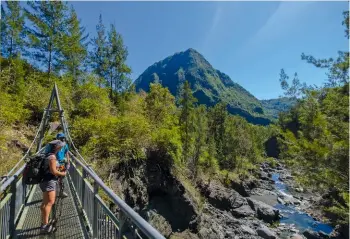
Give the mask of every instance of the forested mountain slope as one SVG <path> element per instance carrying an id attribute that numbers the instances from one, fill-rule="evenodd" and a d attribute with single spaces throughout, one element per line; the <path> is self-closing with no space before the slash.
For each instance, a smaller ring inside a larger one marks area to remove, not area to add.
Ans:
<path id="1" fill-rule="evenodd" d="M 252 123 L 265 125 L 270 123 L 270 119 L 264 114 L 264 110 L 261 102 L 240 85 L 232 81 L 229 76 L 213 68 L 209 62 L 198 52 L 191 48 L 183 52 L 180 52 L 168 57 L 163 60 L 156 63 L 146 69 L 135 81 L 136 90 L 140 90 L 149 91 L 150 83 L 157 82 L 168 88 L 171 93 L 177 98 L 179 97 L 181 88 L 185 81 L 189 82 L 194 95 L 198 99 L 198 103 L 208 106 L 213 106 L 219 102 L 224 102 L 228 104 L 227 108 L 230 113 L 242 116 Z"/>

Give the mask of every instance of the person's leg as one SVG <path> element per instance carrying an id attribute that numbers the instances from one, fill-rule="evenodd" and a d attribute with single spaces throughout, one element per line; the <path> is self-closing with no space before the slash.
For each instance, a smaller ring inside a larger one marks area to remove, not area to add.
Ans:
<path id="1" fill-rule="evenodd" d="M 50 213 L 53 205 L 55 201 L 56 193 L 56 191 L 54 190 L 52 191 L 46 192 L 48 196 L 47 197 L 47 202 L 44 206 L 43 215 L 43 222 L 45 225 L 48 224 L 49 218 Z"/>
<path id="2" fill-rule="evenodd" d="M 41 219 L 42 225 L 46 224 L 45 221 L 45 207 L 47 204 L 49 199 L 48 196 L 48 192 L 43 192 L 43 199 L 40 209 L 41 207 L 41 211 L 42 221 Z"/>

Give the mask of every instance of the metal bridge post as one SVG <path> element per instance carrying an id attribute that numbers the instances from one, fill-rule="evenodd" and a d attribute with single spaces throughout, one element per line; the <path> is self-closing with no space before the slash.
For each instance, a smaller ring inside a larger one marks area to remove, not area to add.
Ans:
<path id="1" fill-rule="evenodd" d="M 11 191 L 12 197 L 11 195 L 10 210 L 9 228 L 9 229 L 11 236 L 15 232 L 15 228 L 16 206 L 16 200 L 17 200 L 16 196 L 16 192 L 17 176 L 15 176 L 15 180 L 11 183 Z"/>
<path id="2" fill-rule="evenodd" d="M 86 188 L 85 181 L 86 176 L 87 178 L 87 173 L 83 167 L 82 170 L 82 196 L 81 201 L 83 209 L 84 211 L 85 209 L 85 186 Z"/>
<path id="3" fill-rule="evenodd" d="M 119 215 L 119 226 L 118 239 L 122 239 L 123 238 L 123 234 L 125 230 L 126 222 L 127 217 L 126 216 L 122 210 L 120 210 Z"/>
<path id="4" fill-rule="evenodd" d="M 99 187 L 96 181 L 94 181 L 94 198 L 93 215 L 93 220 L 92 224 L 93 228 L 93 238 L 98 238 L 98 202 L 97 198 L 98 192 Z"/>

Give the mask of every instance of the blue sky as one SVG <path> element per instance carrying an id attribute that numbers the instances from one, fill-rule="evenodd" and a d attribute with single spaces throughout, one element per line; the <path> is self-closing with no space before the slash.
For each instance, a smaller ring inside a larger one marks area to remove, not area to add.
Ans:
<path id="1" fill-rule="evenodd" d="M 279 72 L 282 67 L 291 77 L 296 71 L 299 75 L 299 79 L 308 83 L 319 85 L 326 80 L 325 72 L 312 66 L 301 60 L 300 56 L 302 52 L 321 58 L 335 57 L 338 50 L 348 50 L 348 40 L 344 36 L 344 28 L 341 24 L 343 19 L 342 12 L 348 8 L 348 2 L 70 2 L 76 10 L 80 19 L 91 37 L 96 35 L 95 27 L 98 21 L 99 14 L 102 14 L 104 24 L 108 27 L 112 23 L 116 25 L 117 31 L 122 34 L 125 44 L 128 48 L 129 54 L 127 62 L 133 70 L 131 77 L 134 81 L 148 66 L 176 52 L 183 51 L 189 48 L 193 48 L 200 52 L 214 67 L 230 76 L 232 80 L 240 84 L 259 99 L 265 99 L 276 98 L 282 94 L 279 83 Z"/>

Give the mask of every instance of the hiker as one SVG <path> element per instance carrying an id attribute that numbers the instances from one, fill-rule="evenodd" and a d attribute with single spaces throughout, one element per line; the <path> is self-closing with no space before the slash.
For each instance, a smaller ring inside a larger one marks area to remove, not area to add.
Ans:
<path id="1" fill-rule="evenodd" d="M 56 155 L 58 160 L 60 164 L 61 165 L 65 164 L 67 169 L 69 168 L 70 164 L 69 149 L 68 144 L 66 144 Z M 66 138 L 64 133 L 58 133 L 55 138 L 63 142 L 66 142 Z"/>
<path id="2" fill-rule="evenodd" d="M 44 169 L 45 169 L 43 177 L 43 181 L 39 185 L 43 193 L 43 200 L 41 206 L 42 223 L 41 228 L 41 232 L 46 233 L 50 232 L 53 226 L 48 223 L 50 214 L 52 207 L 55 202 L 56 192 L 58 185 L 57 183 L 58 177 L 62 177 L 66 176 L 66 172 L 61 172 L 57 170 L 59 164 L 56 155 L 65 145 L 65 142 L 58 140 L 54 140 L 48 144 L 50 151 L 48 152 L 48 156 L 44 162 Z"/>
<path id="3" fill-rule="evenodd" d="M 68 170 L 70 166 L 70 164 L 69 149 L 68 145 L 66 142 L 66 138 L 64 133 L 61 132 L 56 135 L 56 139 L 61 141 L 66 143 L 66 144 L 65 146 L 61 148 L 61 149 L 56 155 L 58 161 L 60 165 L 60 166 L 64 166 L 65 170 Z M 63 197 L 68 197 L 68 194 L 64 192 L 62 194 Z"/>
<path id="4" fill-rule="evenodd" d="M 62 168 L 62 167 L 66 170 L 68 170 L 70 166 L 70 161 L 68 144 L 66 144 L 56 153 L 56 157 L 58 161 L 59 166 Z M 66 143 L 66 138 L 63 132 L 56 134 L 56 140 L 59 140 L 65 143 Z M 51 149 L 50 147 L 52 146 L 48 145 L 46 147 L 46 153 L 49 153 Z M 59 196 L 65 197 L 68 197 L 68 195 L 66 192 L 61 192 L 63 193 Z"/>

